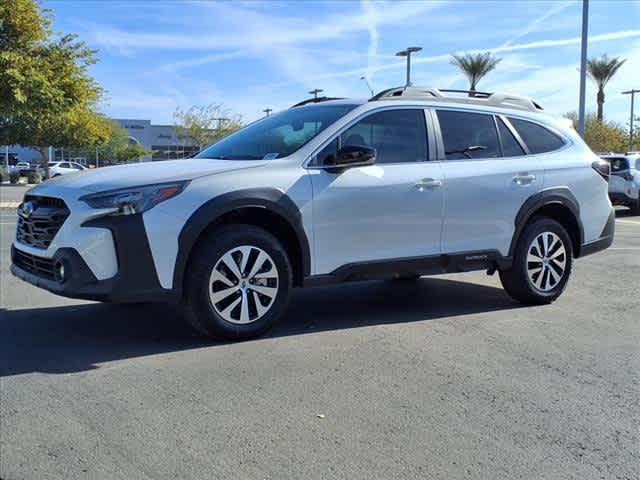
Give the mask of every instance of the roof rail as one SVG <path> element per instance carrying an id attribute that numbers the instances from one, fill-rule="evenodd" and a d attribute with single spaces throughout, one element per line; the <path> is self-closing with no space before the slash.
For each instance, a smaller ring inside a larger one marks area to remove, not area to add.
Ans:
<path id="1" fill-rule="evenodd" d="M 487 105 L 504 108 L 510 108 L 529 111 L 541 111 L 542 107 L 538 103 L 527 97 L 498 92 L 494 93 L 468 90 L 442 89 L 408 86 L 396 87 L 385 90 L 372 97 L 369 101 L 388 100 L 416 99 L 467 104 Z M 452 93 L 456 94 L 463 93 L 467 96 L 458 96 L 444 95 L 444 93 Z"/>
<path id="2" fill-rule="evenodd" d="M 295 104 L 291 107 L 289 108 L 293 108 L 313 103 L 318 103 L 328 101 L 336 100 L 340 100 L 343 98 L 341 97 L 332 97 L 322 96 L 324 97 L 311 98 L 300 102 Z"/>

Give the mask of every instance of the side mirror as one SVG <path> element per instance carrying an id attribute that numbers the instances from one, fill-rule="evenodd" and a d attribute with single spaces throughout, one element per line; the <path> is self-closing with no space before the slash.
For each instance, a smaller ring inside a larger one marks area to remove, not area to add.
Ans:
<path id="1" fill-rule="evenodd" d="M 375 164 L 376 156 L 376 149 L 367 146 L 359 145 L 345 145 L 338 151 L 335 164 L 333 167 L 338 168 L 345 168 L 357 166 L 366 166 Z"/>

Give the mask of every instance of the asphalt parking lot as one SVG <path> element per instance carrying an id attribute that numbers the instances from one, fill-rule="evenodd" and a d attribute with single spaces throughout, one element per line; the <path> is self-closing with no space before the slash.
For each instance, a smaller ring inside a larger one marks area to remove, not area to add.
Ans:
<path id="1" fill-rule="evenodd" d="M 0 476 L 1 480 L 36 479 L 378 479 L 404 478 L 455 479 L 638 479 L 640 474 L 640 292 L 640 219 L 620 210 L 614 246 L 605 252 L 577 261 L 567 292 L 552 306 L 522 307 L 509 299 L 500 287 L 498 279 L 481 273 L 425 278 L 416 283 L 372 282 L 297 291 L 285 320 L 264 338 L 237 344 L 209 343 L 194 335 L 172 310 L 159 306 L 118 306 L 63 299 L 20 282 L 9 275 L 9 249 L 16 219 L 12 209 L 0 210 L 0 282 L 2 307 L 0 311 Z"/>

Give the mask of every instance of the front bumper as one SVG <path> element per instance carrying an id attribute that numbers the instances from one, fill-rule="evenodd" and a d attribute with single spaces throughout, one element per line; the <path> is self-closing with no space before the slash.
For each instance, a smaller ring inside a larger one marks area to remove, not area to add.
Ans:
<path id="1" fill-rule="evenodd" d="M 141 215 L 101 217 L 84 222 L 79 228 L 100 228 L 109 230 L 113 238 L 117 260 L 117 272 L 109 278 L 100 279 L 96 277 L 76 248 L 66 247 L 58 248 L 52 257 L 39 257 L 15 244 L 11 248 L 12 261 L 11 270 L 13 275 L 31 284 L 62 296 L 91 300 L 115 302 L 172 302 L 178 300 L 174 290 L 162 288 L 159 283 Z M 65 267 L 65 277 L 64 281 L 55 275 L 55 266 L 61 262 Z"/>

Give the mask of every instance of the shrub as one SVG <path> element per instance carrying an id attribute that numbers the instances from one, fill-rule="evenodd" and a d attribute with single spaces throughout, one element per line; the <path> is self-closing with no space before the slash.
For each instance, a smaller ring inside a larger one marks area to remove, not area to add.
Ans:
<path id="1" fill-rule="evenodd" d="M 38 184 L 42 182 L 42 178 L 40 174 L 36 172 L 30 172 L 28 175 L 27 179 L 27 183 L 32 184 Z"/>
<path id="2" fill-rule="evenodd" d="M 0 168 L 0 183 L 4 182 L 6 177 L 5 171 L 4 168 Z"/>
<path id="3" fill-rule="evenodd" d="M 9 174 L 9 179 L 11 184 L 16 184 L 19 182 L 20 178 L 20 176 L 19 172 L 15 171 L 14 171 Z"/>

